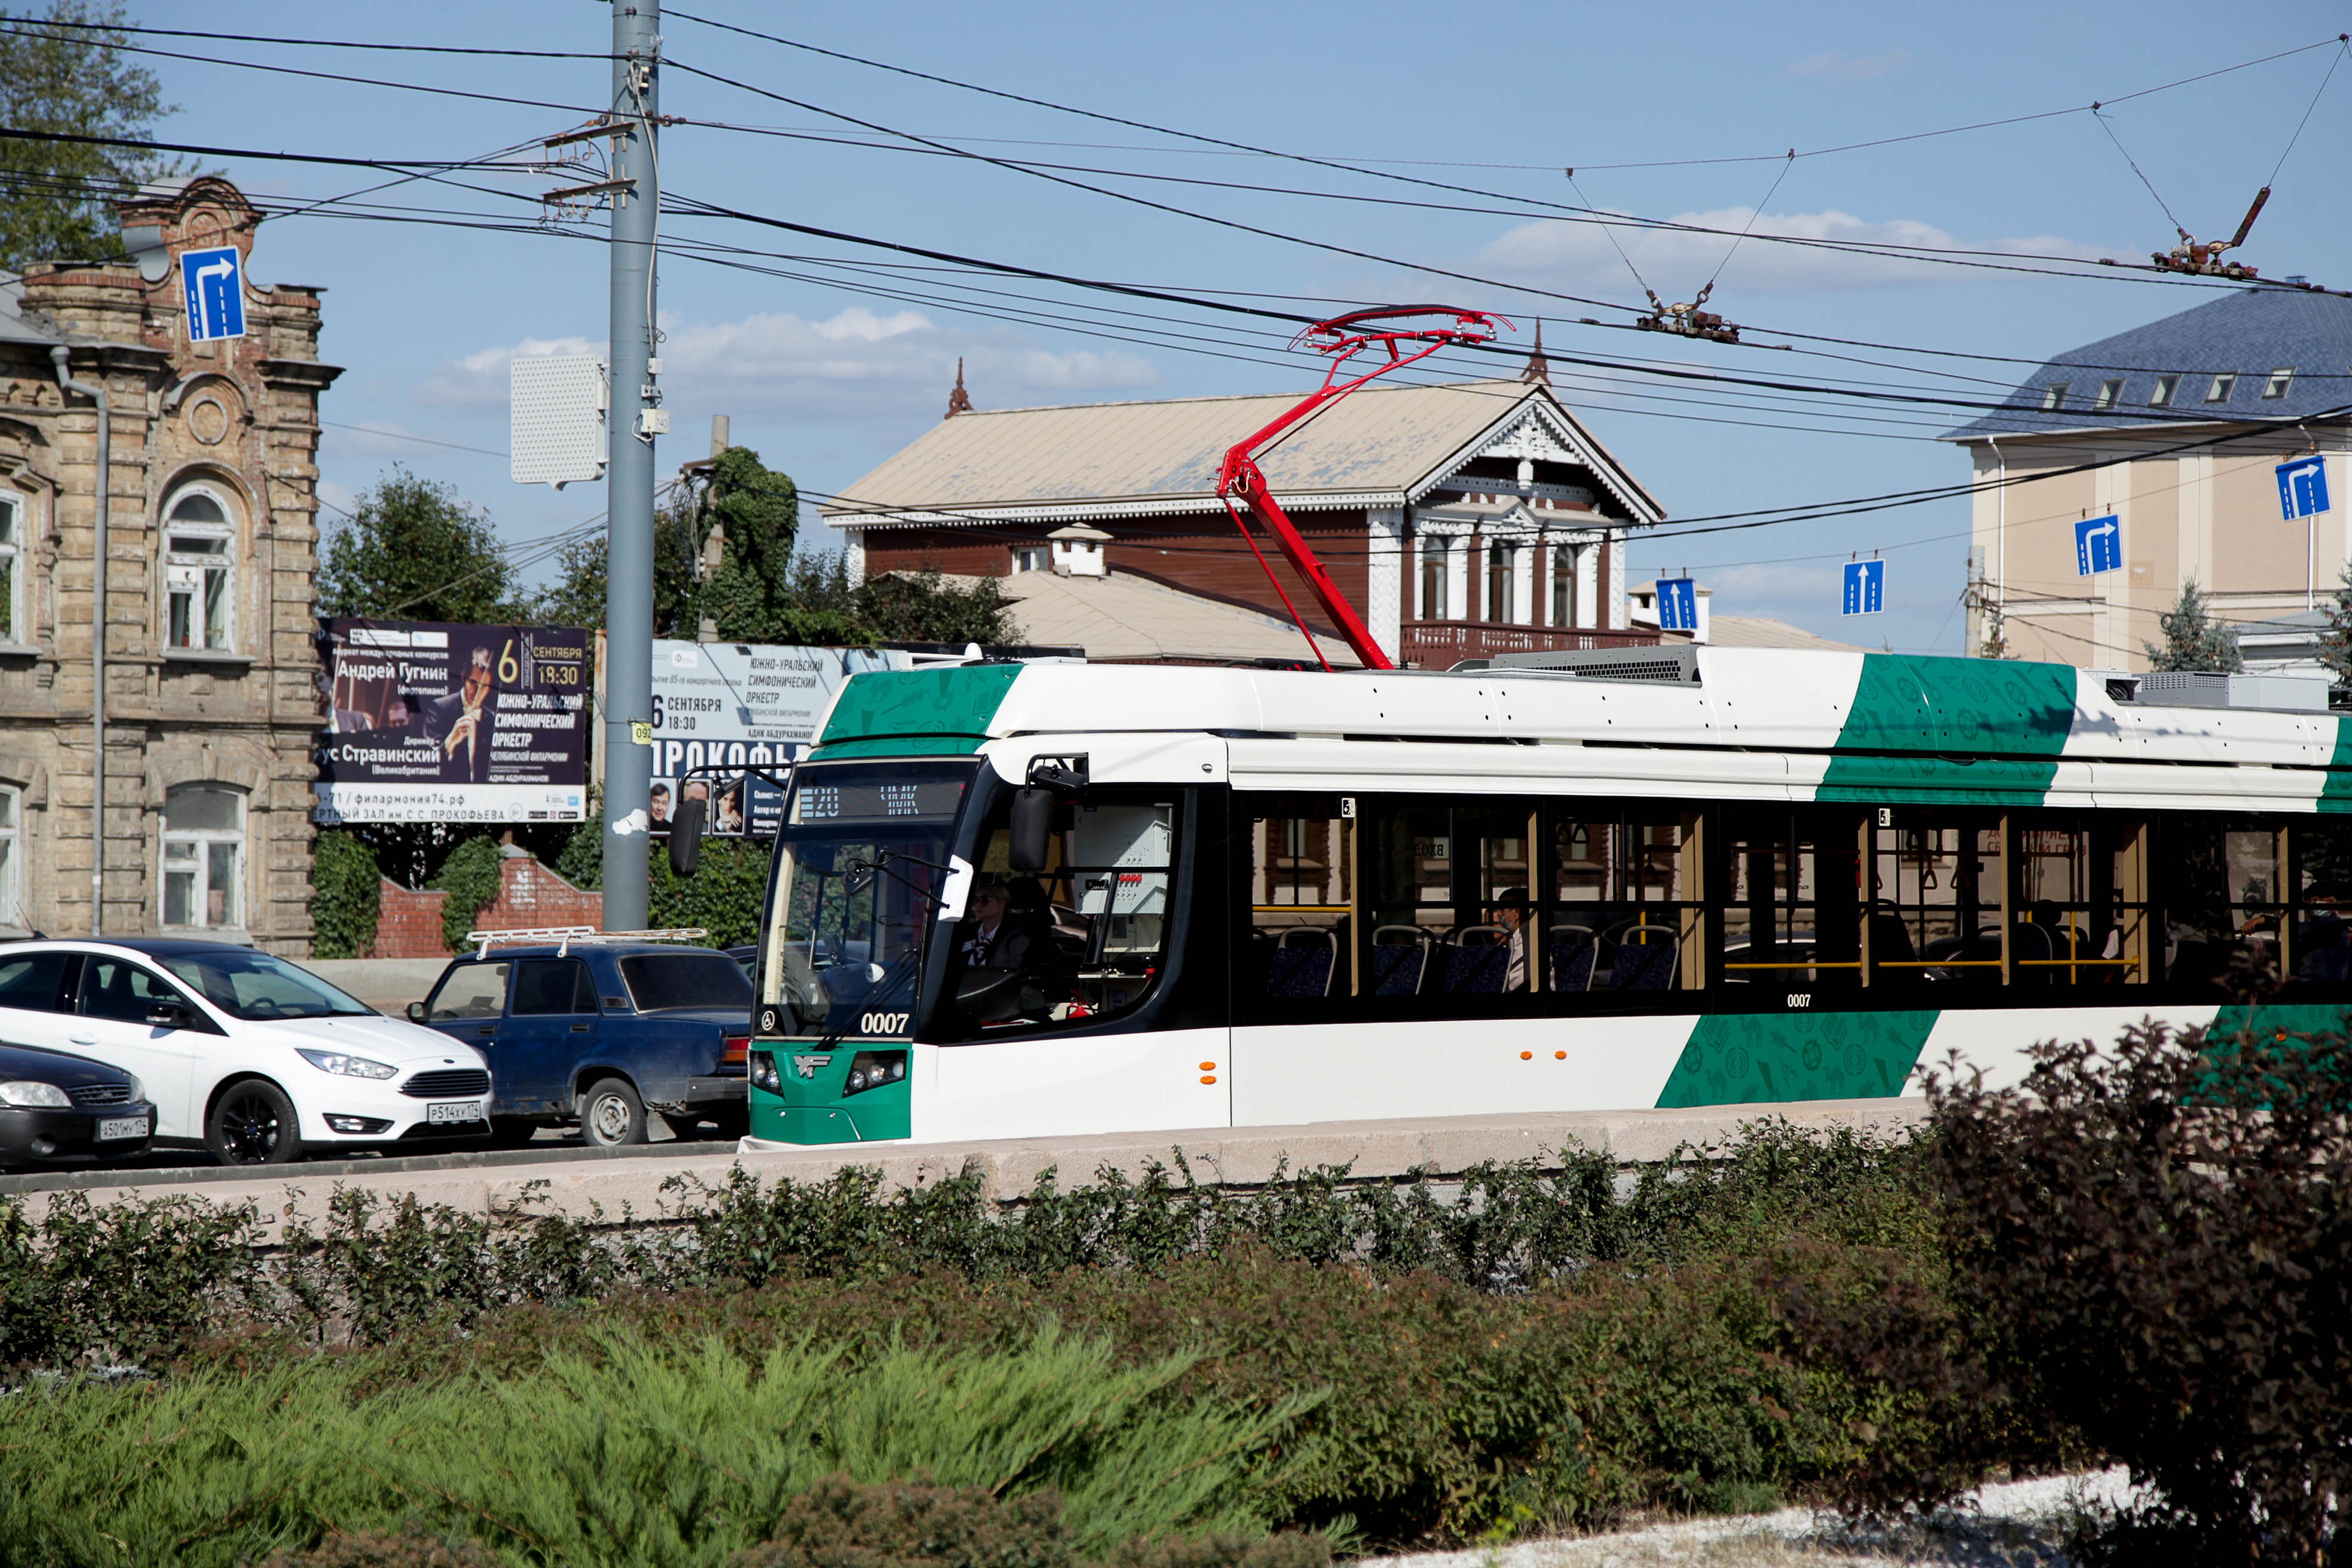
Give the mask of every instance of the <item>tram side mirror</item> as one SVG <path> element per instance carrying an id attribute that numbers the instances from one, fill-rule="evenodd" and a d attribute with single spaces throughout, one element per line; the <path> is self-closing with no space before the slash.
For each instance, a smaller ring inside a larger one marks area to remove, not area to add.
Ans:
<path id="1" fill-rule="evenodd" d="M 1055 792 L 1046 788 L 1030 787 L 1016 790 L 1012 800 L 1007 864 L 1015 874 L 1034 874 L 1047 868 L 1055 804 Z"/>
<path id="2" fill-rule="evenodd" d="M 673 873 L 680 877 L 692 877 L 698 868 L 699 853 L 704 831 L 708 804 L 704 799 L 697 798 L 680 801 L 674 810 L 669 829 L 667 852 Z"/>
<path id="3" fill-rule="evenodd" d="M 982 1023 L 1002 1022 L 1020 1016 L 1024 974 L 1018 969 L 973 968 L 966 971 L 958 983 L 955 998 L 959 1007 L 976 1021 Z"/>

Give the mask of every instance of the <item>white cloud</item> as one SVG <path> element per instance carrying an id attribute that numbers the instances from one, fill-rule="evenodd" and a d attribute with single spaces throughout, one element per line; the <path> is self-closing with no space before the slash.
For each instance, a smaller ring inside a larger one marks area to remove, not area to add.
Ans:
<path id="1" fill-rule="evenodd" d="M 997 408 L 1156 384 L 1160 376 L 1149 361 L 1129 352 L 1042 349 L 1014 331 L 943 328 L 916 310 L 883 315 L 854 305 L 827 319 L 812 320 L 792 313 L 759 313 L 730 322 L 687 324 L 664 320 L 663 383 L 672 402 L 724 408 L 740 417 L 856 418 L 944 404 L 961 357 L 976 402 Z M 442 365 L 419 387 L 419 396 L 431 402 L 503 407 L 507 397 L 507 367 L 514 358 L 536 353 L 601 353 L 601 344 L 564 338 L 490 348 Z"/>
<path id="2" fill-rule="evenodd" d="M 1915 57 L 1906 48 L 1898 47 L 1876 56 L 1851 57 L 1837 50 L 1823 52 L 1786 66 L 1781 74 L 1790 77 L 1808 77 L 1836 80 L 1864 80 L 1901 70 L 1914 63 Z"/>
<path id="3" fill-rule="evenodd" d="M 1756 215 L 1753 231 L 1724 271 L 1727 288 L 1738 292 L 1789 292 L 1997 276 L 1928 266 L 1897 256 L 1761 240 L 1760 235 L 1952 250 L 1964 248 L 2018 255 L 2057 256 L 2093 261 L 2106 251 L 2060 236 L 2045 235 L 1969 243 L 1927 223 L 1907 217 L 1874 221 L 1833 209 L 1818 212 Z M 1477 264 L 1525 281 L 1624 297 L 1633 290 L 1632 279 L 1611 241 L 1611 232 L 1645 277 L 1669 300 L 1686 299 L 1722 264 L 1736 235 L 1749 224 L 1753 209 L 1738 207 L 1675 214 L 1669 222 L 1717 232 L 1621 226 L 1608 232 L 1597 224 L 1545 220 L 1515 226 L 1489 244 L 1476 257 Z"/>

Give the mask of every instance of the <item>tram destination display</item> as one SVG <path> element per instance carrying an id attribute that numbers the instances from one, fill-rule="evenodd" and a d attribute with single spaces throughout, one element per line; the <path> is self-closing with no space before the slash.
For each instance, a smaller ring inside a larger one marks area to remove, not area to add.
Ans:
<path id="1" fill-rule="evenodd" d="M 693 798 L 706 801 L 705 830 L 713 835 L 772 838 L 782 817 L 783 791 L 752 774 L 684 776 L 707 768 L 761 768 L 778 773 L 814 742 L 816 727 L 839 687 L 854 674 L 909 667 L 908 655 L 889 651 L 656 640 L 653 656 L 653 779 L 649 813 L 653 833 L 663 835 L 678 805 Z"/>
<path id="2" fill-rule="evenodd" d="M 329 723 L 319 747 L 314 819 L 322 823 L 426 821 L 467 822 L 577 821 L 586 817 L 588 695 L 593 678 L 590 634 L 583 629 L 421 622 L 339 618 L 323 622 L 321 647 Z"/>

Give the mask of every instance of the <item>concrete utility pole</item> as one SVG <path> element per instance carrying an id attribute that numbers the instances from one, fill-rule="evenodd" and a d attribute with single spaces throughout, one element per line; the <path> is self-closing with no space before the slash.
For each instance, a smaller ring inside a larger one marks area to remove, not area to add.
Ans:
<path id="1" fill-rule="evenodd" d="M 647 925 L 651 763 L 651 655 L 655 548 L 655 437 L 667 422 L 652 379 L 659 362 L 652 357 L 656 251 L 659 206 L 657 149 L 658 0 L 613 0 L 613 121 L 633 121 L 631 129 L 614 137 L 612 178 L 625 183 L 611 195 L 609 504 L 602 915 L 605 930 L 642 928 Z"/>

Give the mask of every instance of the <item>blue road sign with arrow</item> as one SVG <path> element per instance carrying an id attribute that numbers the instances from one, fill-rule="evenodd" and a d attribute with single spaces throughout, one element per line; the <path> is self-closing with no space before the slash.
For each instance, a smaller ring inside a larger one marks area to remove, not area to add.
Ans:
<path id="1" fill-rule="evenodd" d="M 2078 576 L 2090 576 L 2121 569 L 2122 564 L 2119 520 L 2113 514 L 2101 517 L 2080 520 L 2074 526 Z"/>
<path id="2" fill-rule="evenodd" d="M 1842 615 L 1881 613 L 1884 608 L 1885 561 L 1878 559 L 1864 561 L 1851 561 L 1844 566 Z"/>
<path id="3" fill-rule="evenodd" d="M 2284 520 L 2291 521 L 2330 509 L 2325 456 L 2315 454 L 2298 460 L 2278 465 L 2274 470 Z"/>
<path id="4" fill-rule="evenodd" d="M 1659 623 L 1662 630 L 1697 631 L 1697 604 L 1695 580 L 1687 578 L 1670 580 L 1658 580 L 1656 583 Z"/>
<path id="5" fill-rule="evenodd" d="M 243 337 L 246 331 L 239 253 L 234 246 L 205 250 L 184 252 L 180 258 L 190 339 L 193 343 Z"/>

